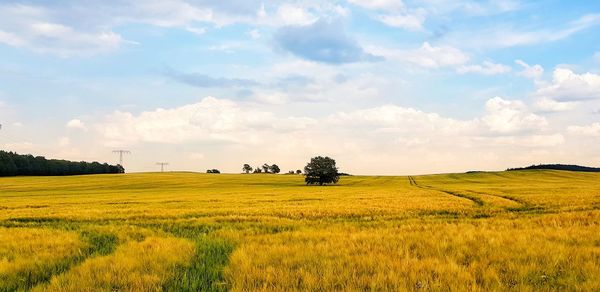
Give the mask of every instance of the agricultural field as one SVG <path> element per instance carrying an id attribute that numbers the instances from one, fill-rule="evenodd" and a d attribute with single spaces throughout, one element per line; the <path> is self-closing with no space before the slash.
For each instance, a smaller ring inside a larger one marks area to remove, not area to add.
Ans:
<path id="1" fill-rule="evenodd" d="M 0 291 L 26 290 L 43 291 L 112 291 L 155 290 L 178 291 L 218 290 L 468 290 L 476 291 L 514 290 L 600 290 L 600 174 L 556 171 L 516 171 L 403 177 L 381 176 L 344 176 L 336 186 L 304 186 L 303 176 L 252 174 L 247 175 L 178 173 L 115 174 L 62 177 L 24 177 L 0 178 Z"/>

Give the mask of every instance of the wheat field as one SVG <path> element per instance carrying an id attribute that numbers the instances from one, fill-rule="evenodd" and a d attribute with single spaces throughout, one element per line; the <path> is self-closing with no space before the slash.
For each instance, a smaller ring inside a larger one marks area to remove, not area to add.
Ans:
<path id="1" fill-rule="evenodd" d="M 445 290 L 495 291 L 512 289 L 521 291 L 554 290 L 600 291 L 600 174 L 553 171 L 519 171 L 399 177 L 387 176 L 343 176 L 339 184 L 324 187 L 304 185 L 302 176 L 254 174 L 249 175 L 178 173 L 153 173 L 59 177 L 28 177 L 0 178 L 0 291 L 158 291 L 345 290 Z"/>

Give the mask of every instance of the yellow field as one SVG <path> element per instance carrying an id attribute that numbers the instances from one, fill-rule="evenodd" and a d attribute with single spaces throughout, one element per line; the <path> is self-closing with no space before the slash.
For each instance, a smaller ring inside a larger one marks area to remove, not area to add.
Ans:
<path id="1" fill-rule="evenodd" d="M 342 177 L 338 186 L 304 186 L 302 177 L 293 175 L 218 175 L 187 173 L 161 173 L 64 177 L 32 177 L 0 178 L 0 290 L 107 291 L 165 290 L 170 291 L 225 290 L 466 290 L 600 290 L 600 174 L 548 171 L 457 174 L 405 177 Z"/>

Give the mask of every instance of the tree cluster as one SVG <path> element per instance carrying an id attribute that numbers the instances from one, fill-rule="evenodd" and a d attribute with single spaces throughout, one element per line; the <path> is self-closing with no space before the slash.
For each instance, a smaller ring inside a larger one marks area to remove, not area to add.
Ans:
<path id="1" fill-rule="evenodd" d="M 207 173 L 218 174 L 222 173 L 217 169 L 208 169 L 206 172 Z"/>
<path id="2" fill-rule="evenodd" d="M 76 162 L 64 160 L 47 159 L 41 156 L 26 155 L 22 155 L 12 152 L 0 151 L 0 176 L 56 176 L 73 175 L 94 174 L 117 173 L 124 173 L 125 171 L 121 165 L 110 165 L 106 163 L 102 164 L 98 162 Z"/>
<path id="3" fill-rule="evenodd" d="M 249 164 L 244 164 L 242 168 L 242 171 L 247 174 L 251 172 L 256 173 L 272 173 L 277 174 L 281 172 L 279 166 L 275 164 L 271 165 L 270 165 L 266 163 L 261 166 L 257 166 L 257 167 L 253 169 Z"/>

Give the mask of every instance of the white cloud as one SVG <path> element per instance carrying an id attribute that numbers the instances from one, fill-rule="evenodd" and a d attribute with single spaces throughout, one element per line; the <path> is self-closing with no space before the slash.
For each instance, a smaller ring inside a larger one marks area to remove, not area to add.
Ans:
<path id="1" fill-rule="evenodd" d="M 512 69 L 511 67 L 501 64 L 494 63 L 489 61 L 485 61 L 480 65 L 464 65 L 457 68 L 457 72 L 462 74 L 473 73 L 487 75 L 494 75 L 506 73 L 510 72 Z"/>
<path id="2" fill-rule="evenodd" d="M 296 6 L 289 4 L 283 4 L 278 7 L 276 14 L 279 22 L 284 25 L 308 25 L 315 22 L 319 18 L 313 15 L 305 9 L 301 7 Z"/>
<path id="3" fill-rule="evenodd" d="M 469 120 L 459 120 L 396 105 L 388 105 L 346 112 L 338 112 L 321 119 L 316 119 L 305 117 L 276 117 L 273 113 L 263 111 L 250 107 L 242 107 L 234 101 L 206 97 L 199 102 L 171 109 L 158 109 L 135 115 L 125 112 L 117 112 L 107 117 L 106 122 L 99 124 L 97 128 L 110 146 L 135 144 L 141 142 L 164 143 L 182 143 L 196 141 L 218 141 L 230 143 L 250 143 L 263 141 L 264 137 L 276 133 L 288 133 L 298 131 L 312 131 L 311 126 L 317 124 L 333 129 L 352 129 L 353 134 L 366 130 L 370 133 L 391 134 L 409 134 L 425 138 L 431 135 L 453 137 L 457 135 L 472 136 L 493 134 L 514 135 L 542 130 L 547 124 L 546 119 L 531 113 L 521 101 L 510 101 L 497 97 L 490 99 L 486 104 L 486 114 L 479 119 Z"/>
<path id="4" fill-rule="evenodd" d="M 575 108 L 577 104 L 577 102 L 562 102 L 556 101 L 552 99 L 544 97 L 540 97 L 535 103 L 536 108 L 541 111 L 546 112 L 561 112 L 571 110 Z"/>
<path id="5" fill-rule="evenodd" d="M 4 19 L 0 23 L 0 42 L 16 47 L 22 47 L 40 53 L 47 53 L 65 57 L 76 55 L 90 55 L 98 53 L 113 51 L 126 42 L 120 35 L 110 30 L 106 29 L 91 31 L 86 31 L 78 30 L 73 27 L 53 21 L 49 11 L 43 8 L 31 6 L 5 4 L 0 6 L 0 19 Z"/>
<path id="6" fill-rule="evenodd" d="M 190 26 L 186 27 L 186 30 L 190 32 L 199 36 L 204 35 L 206 32 L 207 31 L 206 28 L 202 27 L 199 28 L 195 27 Z"/>
<path id="7" fill-rule="evenodd" d="M 76 129 L 85 130 L 87 129 L 84 122 L 83 122 L 79 119 L 71 119 L 66 125 L 67 128 L 72 129 Z"/>
<path id="8" fill-rule="evenodd" d="M 345 163 L 344 170 L 372 173 L 386 173 L 434 171 L 450 168 L 456 170 L 471 164 L 466 162 L 465 157 L 493 157 L 483 167 L 507 167 L 508 160 L 499 159 L 512 151 L 536 151 L 541 158 L 541 151 L 546 151 L 551 156 L 557 147 L 569 142 L 558 132 L 552 132 L 544 118 L 531 113 L 522 101 L 509 101 L 497 96 L 487 101 L 485 114 L 473 119 L 450 118 L 439 114 L 391 104 L 352 110 L 346 110 L 314 117 L 291 117 L 287 115 L 280 116 L 264 109 L 263 105 L 207 97 L 196 103 L 168 109 L 158 109 L 135 114 L 117 111 L 95 126 L 107 146 L 118 146 L 142 144 L 146 147 L 174 148 L 178 144 L 197 145 L 200 152 L 185 152 L 183 161 L 203 160 L 203 164 L 216 165 L 223 169 L 237 170 L 239 163 L 250 156 L 262 159 L 274 157 L 277 163 L 286 168 L 303 163 L 311 155 L 322 154 L 330 155 Z M 369 161 L 385 162 L 386 169 L 372 169 L 363 164 Z M 408 150 L 411 156 L 397 155 Z M 195 163 L 189 162 L 190 167 L 194 167 Z"/>
<path id="9" fill-rule="evenodd" d="M 147 0 L 145 1 L 124 1 L 121 5 L 129 6 L 126 14 L 122 11 L 118 11 L 119 5 L 113 8 L 117 10 L 115 16 L 121 19 L 121 21 L 134 22 L 139 22 L 151 24 L 156 26 L 169 27 L 187 26 L 194 22 L 217 22 L 214 14 L 212 10 L 204 7 L 198 7 L 184 1 L 176 0 L 167 1 L 153 0 Z"/>
<path id="10" fill-rule="evenodd" d="M 559 41 L 567 38 L 579 32 L 596 26 L 600 24 L 600 14 L 588 14 L 566 24 L 562 28 L 554 29 L 538 29 L 524 30 L 520 28 L 516 28 L 511 25 L 503 25 L 488 29 L 484 29 L 480 31 L 468 31 L 468 33 L 460 32 L 454 35 L 455 41 L 471 47 L 486 48 L 505 48 L 519 46 L 524 46 Z"/>
<path id="11" fill-rule="evenodd" d="M 457 15 L 464 14 L 478 16 L 486 16 L 499 14 L 517 10 L 523 6 L 519 0 L 423 0 L 418 2 L 423 8 L 427 9 L 430 13 L 443 16 L 450 15 L 454 17 Z"/>
<path id="12" fill-rule="evenodd" d="M 425 31 L 424 24 L 427 16 L 431 16 L 446 17 L 448 14 L 455 18 L 457 13 L 462 13 L 472 15 L 483 16 L 497 14 L 515 10 L 521 7 L 520 2 L 513 0 L 487 1 L 472 1 L 468 0 L 464 1 L 420 1 L 406 5 L 403 1 L 387 0 L 377 0 L 373 1 L 363 0 L 350 0 L 347 2 L 374 12 L 373 18 L 389 26 L 401 28 L 413 31 Z"/>
<path id="13" fill-rule="evenodd" d="M 375 128 L 377 132 L 396 133 L 428 133 L 435 132 L 438 134 L 453 134 L 463 131 L 472 130 L 472 123 L 441 117 L 439 114 L 423 112 L 412 108 L 407 108 L 394 105 L 386 105 L 378 107 L 350 112 L 342 112 L 331 115 L 328 119 L 328 122 L 338 125 L 351 126 L 352 129 L 365 128 Z"/>
<path id="14" fill-rule="evenodd" d="M 0 43 L 2 43 L 15 47 L 20 47 L 24 45 L 24 40 L 19 37 L 13 33 L 1 30 L 0 31 Z"/>
<path id="15" fill-rule="evenodd" d="M 578 135 L 592 137 L 600 137 L 600 122 L 597 122 L 592 124 L 584 126 L 569 126 L 568 129 L 569 132 Z"/>
<path id="16" fill-rule="evenodd" d="M 254 132 L 270 128 L 278 121 L 271 113 L 258 110 L 251 110 L 245 109 L 233 101 L 206 97 L 199 102 L 171 109 L 159 109 L 143 112 L 136 116 L 127 112 L 116 112 L 107 118 L 106 122 L 98 125 L 98 129 L 107 140 L 108 145 L 126 145 L 141 142 L 170 143 L 181 143 L 193 141 L 206 141 L 210 140 L 233 143 L 252 140 Z"/>
<path id="17" fill-rule="evenodd" d="M 403 10 L 405 8 L 404 4 L 402 0 L 348 0 L 348 2 L 353 4 L 364 8 L 376 10 L 393 11 Z"/>
<path id="18" fill-rule="evenodd" d="M 520 74 L 529 78 L 533 78 L 537 87 L 536 91 L 532 94 L 535 99 L 535 107 L 539 110 L 545 112 L 563 112 L 576 109 L 578 105 L 595 100 L 600 99 L 600 75 L 588 72 L 581 74 L 577 74 L 572 69 L 557 67 L 553 72 L 551 81 L 540 79 L 543 71 L 540 65 L 530 66 L 520 60 L 516 62 L 525 68 Z"/>
<path id="19" fill-rule="evenodd" d="M 426 12 L 423 8 L 413 9 L 407 9 L 402 1 L 386 0 L 364 1 L 366 0 L 350 0 L 349 2 L 353 4 L 369 10 L 373 10 L 377 12 L 373 17 L 375 19 L 391 27 L 401 28 L 412 31 L 424 31 L 423 23 L 426 21 Z"/>
<path id="20" fill-rule="evenodd" d="M 469 60 L 469 56 L 458 49 L 451 47 L 443 46 L 445 47 L 436 47 L 432 46 L 426 41 L 419 49 L 408 52 L 405 56 L 405 61 L 417 64 L 424 67 L 432 68 L 436 68 L 448 66 L 453 66 L 463 64 Z"/>
<path id="21" fill-rule="evenodd" d="M 518 59 L 514 62 L 524 68 L 523 69 L 522 71 L 517 74 L 519 75 L 528 78 L 536 80 L 542 79 L 541 78 L 544 72 L 544 70 L 542 66 L 537 64 L 532 66 L 519 59 Z"/>
<path id="22" fill-rule="evenodd" d="M 480 118 L 471 120 L 460 120 L 443 117 L 435 113 L 427 113 L 411 108 L 407 108 L 394 105 L 387 105 L 363 110 L 359 110 L 348 113 L 336 113 L 328 118 L 328 122 L 340 125 L 352 126 L 352 130 L 367 127 L 375 127 L 377 132 L 387 133 L 422 134 L 425 138 L 432 134 L 446 136 L 463 135 L 467 136 L 490 135 L 519 135 L 530 132 L 542 131 L 548 124 L 546 119 L 529 111 L 528 107 L 521 101 L 514 101 L 506 100 L 500 97 L 495 97 L 486 101 L 486 114 Z"/>
<path id="23" fill-rule="evenodd" d="M 348 16 L 349 10 L 335 3 L 315 1 L 305 1 L 279 2 L 275 1 L 270 5 L 266 5 L 262 3 L 253 17 L 235 20 L 231 18 L 229 25 L 236 22 L 254 25 L 259 25 L 271 27 L 292 26 L 299 26 L 308 25 L 313 23 L 320 19 L 329 19 Z M 252 1 L 244 1 L 244 3 L 252 3 Z"/>
<path id="24" fill-rule="evenodd" d="M 269 104 L 273 104 L 278 105 L 285 104 L 289 101 L 289 97 L 286 95 L 282 93 L 278 92 L 259 92 L 259 93 L 255 95 L 254 99 L 262 103 Z"/>
<path id="25" fill-rule="evenodd" d="M 596 99 L 600 99 L 600 75 L 590 73 L 578 74 L 569 69 L 563 68 L 554 69 L 552 83 L 539 87 L 535 94 L 538 96 L 552 99 L 556 101 L 579 101 Z"/>
<path id="26" fill-rule="evenodd" d="M 350 10 L 347 8 L 340 5 L 334 5 L 332 9 L 333 15 L 341 17 L 346 17 L 350 15 Z"/>
<path id="27" fill-rule="evenodd" d="M 361 0 L 350 0 L 347 2 L 371 11 L 373 18 L 389 26 L 394 27 L 401 28 L 412 31 L 425 31 L 424 24 L 427 16 L 447 17 L 448 14 L 455 18 L 458 13 L 472 15 L 483 16 L 497 14 L 515 10 L 521 7 L 520 2 L 512 0 L 490 1 L 472 1 L 468 0 L 464 1 L 420 1 L 406 5 L 403 1 L 387 0 L 377 0 L 373 1 Z"/>
<path id="28" fill-rule="evenodd" d="M 406 63 L 410 63 L 427 68 L 436 68 L 456 66 L 464 64 L 469 60 L 469 56 L 467 54 L 456 48 L 448 46 L 444 46 L 436 47 L 431 45 L 427 42 L 424 42 L 420 48 L 412 50 L 400 50 L 378 47 L 367 47 L 366 50 L 373 55 L 383 56 L 387 60 L 394 60 Z"/>
<path id="29" fill-rule="evenodd" d="M 395 27 L 402 28 L 413 31 L 420 31 L 424 30 L 423 24 L 425 21 L 425 17 L 424 13 L 420 13 L 416 12 L 418 13 L 406 14 L 380 15 L 378 19 L 389 26 Z"/>
<path id="30" fill-rule="evenodd" d="M 540 130 L 549 124 L 544 117 L 536 115 L 528 111 L 527 107 L 523 102 L 506 100 L 500 97 L 494 97 L 486 102 L 486 114 L 482 119 L 483 123 L 493 132 L 503 134 L 510 134 L 522 132 Z"/>

